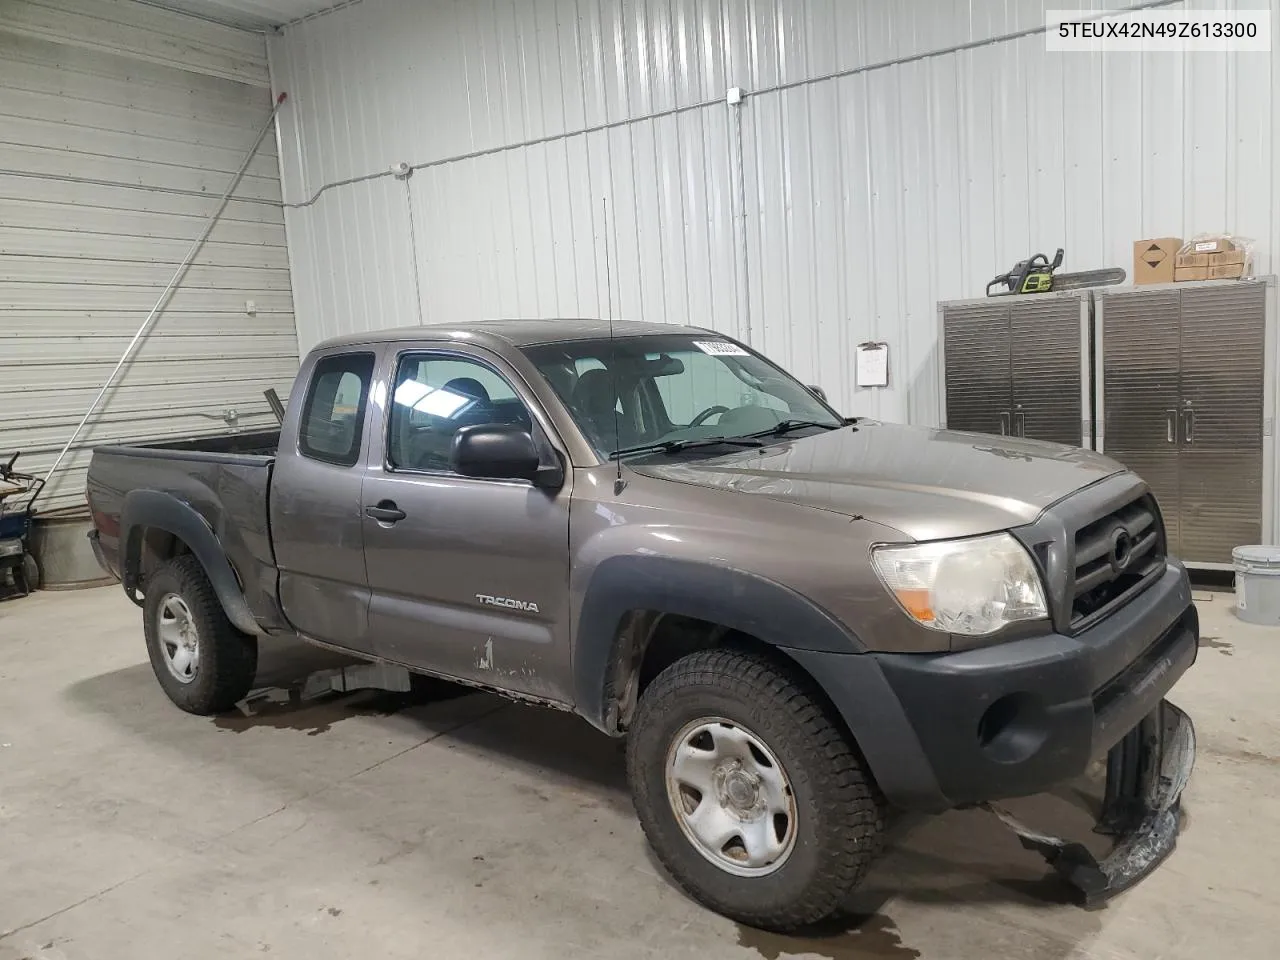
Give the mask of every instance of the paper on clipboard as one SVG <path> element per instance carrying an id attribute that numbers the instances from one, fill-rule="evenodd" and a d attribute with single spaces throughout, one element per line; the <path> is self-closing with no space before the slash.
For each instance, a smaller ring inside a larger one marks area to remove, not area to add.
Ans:
<path id="1" fill-rule="evenodd" d="M 884 387 L 888 385 L 888 344 L 883 342 L 863 342 L 856 347 L 856 386 L 861 387 Z"/>

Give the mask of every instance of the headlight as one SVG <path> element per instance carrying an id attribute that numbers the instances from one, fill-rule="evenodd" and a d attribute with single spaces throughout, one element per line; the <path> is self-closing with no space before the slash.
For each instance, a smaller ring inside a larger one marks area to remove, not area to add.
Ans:
<path id="1" fill-rule="evenodd" d="M 1040 576 L 1030 554 L 1009 534 L 1003 533 L 971 539 L 873 548 L 872 559 L 877 574 L 905 611 L 914 619 L 930 629 L 969 636 L 984 636 L 1014 622 L 1043 619 L 1048 615 Z"/>

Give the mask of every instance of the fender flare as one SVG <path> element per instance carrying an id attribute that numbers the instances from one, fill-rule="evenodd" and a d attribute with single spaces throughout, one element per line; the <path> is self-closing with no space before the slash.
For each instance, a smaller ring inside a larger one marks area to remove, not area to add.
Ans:
<path id="1" fill-rule="evenodd" d="M 121 580 L 126 593 L 133 599 L 138 588 L 141 562 L 142 532 L 146 529 L 157 529 L 172 534 L 185 544 L 200 563 L 231 623 L 243 632 L 258 636 L 261 631 L 246 601 L 239 581 L 216 534 L 206 520 L 190 505 L 169 494 L 153 490 L 132 490 L 125 496 L 120 519 L 120 541 L 122 545 Z"/>
<path id="2" fill-rule="evenodd" d="M 808 649 L 834 653 L 859 653 L 866 649 L 862 642 L 831 614 L 793 590 L 774 581 L 740 569 L 703 562 L 641 555 L 626 555 L 607 558 L 596 567 L 586 589 L 574 639 L 574 691 L 579 713 L 599 729 L 615 733 L 611 702 L 617 662 L 625 653 L 620 630 L 629 611 L 646 610 L 706 620 L 749 635 L 775 647 Z"/>

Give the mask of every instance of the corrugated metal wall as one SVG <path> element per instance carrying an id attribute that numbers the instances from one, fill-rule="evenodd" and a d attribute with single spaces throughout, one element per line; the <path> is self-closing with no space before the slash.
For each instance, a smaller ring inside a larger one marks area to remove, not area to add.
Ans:
<path id="1" fill-rule="evenodd" d="M 1258 239 L 1258 272 L 1274 269 L 1280 238 L 1280 93 L 1270 54 L 1049 54 L 1041 32 L 1045 10 L 1072 2 L 933 0 L 533 0 L 485 3 L 368 0 L 287 29 L 269 42 L 275 81 L 295 102 L 284 122 L 282 163 L 302 348 L 346 330 L 494 316 L 601 314 L 607 310 L 600 198 L 608 197 L 616 237 L 615 312 L 629 317 L 707 325 L 742 336 L 809 382 L 821 383 L 845 412 L 930 423 L 938 418 L 935 304 L 940 300 L 980 295 L 988 279 L 1034 251 L 1067 248 L 1066 270 L 1129 264 L 1136 238 L 1226 230 Z M 891 345 L 891 385 L 885 389 L 855 387 L 852 348 L 867 339 Z M 406 182 L 387 173 L 398 160 L 419 166 Z M 1280 0 L 1270 0 L 1275 49 L 1280 51 Z M 732 85 L 745 91 L 741 106 L 724 103 Z"/>
<path id="2" fill-rule="evenodd" d="M 72 431 L 202 227 L 271 111 L 264 38 L 125 0 L 4 0 L 0 5 L 0 454 L 22 449 L 21 468 L 43 474 Z M 97 443 L 225 432 L 224 410 L 235 409 L 246 429 L 273 422 L 261 392 L 270 385 L 286 392 L 298 365 L 275 138 L 268 136 L 225 214 L 144 344 L 59 474 L 42 508 L 81 503 L 89 448 Z M 246 300 L 255 301 L 256 315 L 246 313 Z"/>

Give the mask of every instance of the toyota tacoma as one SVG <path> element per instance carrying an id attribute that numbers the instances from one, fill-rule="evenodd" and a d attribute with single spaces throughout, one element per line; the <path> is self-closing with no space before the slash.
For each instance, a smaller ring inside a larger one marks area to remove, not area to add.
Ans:
<path id="1" fill-rule="evenodd" d="M 609 736 L 626 736 L 628 777 L 642 829 L 671 876 L 699 901 L 738 921 L 779 931 L 798 928 L 836 913 L 879 851 L 888 813 L 987 805 L 1093 900 L 1136 882 L 1171 851 L 1178 829 L 1179 797 L 1195 756 L 1191 721 L 1163 698 L 1197 655 L 1198 623 L 1184 566 L 1168 555 L 1160 509 L 1146 483 L 1119 464 L 1086 449 L 848 418 L 751 347 L 708 329 L 618 321 L 500 321 L 360 333 L 320 344 L 304 361 L 279 431 L 95 450 L 87 478 L 97 556 L 142 610 L 146 647 L 159 684 L 178 707 L 200 715 L 229 710 L 253 688 L 259 641 L 289 635 L 399 670 L 441 677 L 576 713 Z M 1107 857 L 1021 825 L 999 801 L 1042 792 L 1084 773 L 1096 759 L 1107 763 L 1102 828 L 1116 838 Z"/>

